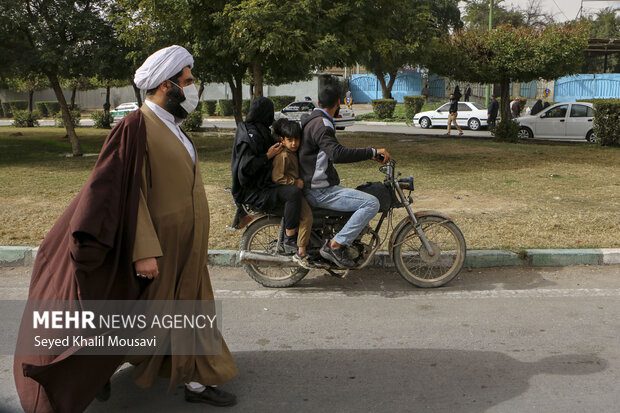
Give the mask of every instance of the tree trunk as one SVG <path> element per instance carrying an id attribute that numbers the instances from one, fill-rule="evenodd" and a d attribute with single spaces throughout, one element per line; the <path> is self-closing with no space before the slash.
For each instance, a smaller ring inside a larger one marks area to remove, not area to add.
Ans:
<path id="1" fill-rule="evenodd" d="M 56 75 L 48 75 L 51 85 L 55 93 L 57 100 L 60 104 L 63 121 L 72 147 L 72 152 L 73 156 L 82 156 L 82 149 L 74 128 L 73 125 L 70 112 L 67 103 Z"/>
<path id="2" fill-rule="evenodd" d="M 104 104 L 103 106 L 104 112 L 107 116 L 109 114 L 111 106 L 110 101 L 110 84 L 106 85 L 106 99 Z"/>
<path id="3" fill-rule="evenodd" d="M 510 102 L 509 88 L 510 84 L 510 78 L 505 78 L 500 81 L 501 100 L 500 105 L 501 121 L 511 119 Z"/>
<path id="4" fill-rule="evenodd" d="M 205 86 L 204 87 L 204 82 L 201 81 L 200 86 L 198 91 L 199 99 L 200 101 L 204 92 Z"/>
<path id="5" fill-rule="evenodd" d="M 34 104 L 33 99 L 34 101 L 34 90 L 30 90 L 29 93 L 29 113 L 32 113 L 34 108 L 33 109 Z"/>
<path id="6" fill-rule="evenodd" d="M 262 67 L 260 63 L 255 62 L 252 66 L 253 73 L 254 89 L 254 93 L 253 98 L 263 97 L 263 74 Z"/>
<path id="7" fill-rule="evenodd" d="M 75 101 L 77 88 L 74 87 L 72 90 L 71 98 L 70 103 L 70 109 L 73 110 L 75 109 Z"/>
<path id="8" fill-rule="evenodd" d="M 382 92 L 382 99 L 392 99 L 391 91 L 395 81 L 396 75 L 395 73 L 390 73 L 390 81 L 386 85 L 385 78 L 385 74 L 381 72 L 374 73 L 378 80 L 380 84 Z"/>
<path id="9" fill-rule="evenodd" d="M 228 77 L 228 83 L 232 93 L 233 107 L 235 121 L 237 125 L 243 121 L 242 104 L 242 85 L 243 75 L 237 75 L 233 76 L 229 74 Z"/>
<path id="10" fill-rule="evenodd" d="M 132 87 L 133 85 L 134 92 L 138 106 L 141 107 L 142 105 L 142 100 L 140 90 L 135 84 L 133 81 L 133 79 L 131 79 Z"/>

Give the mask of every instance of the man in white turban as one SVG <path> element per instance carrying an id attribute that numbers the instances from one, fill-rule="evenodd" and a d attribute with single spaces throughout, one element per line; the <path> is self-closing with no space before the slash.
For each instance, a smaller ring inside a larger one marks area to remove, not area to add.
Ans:
<path id="1" fill-rule="evenodd" d="M 90 178 L 42 242 L 34 265 L 28 300 L 36 301 L 117 300 L 174 300 L 212 302 L 214 298 L 207 267 L 209 211 L 195 146 L 179 126 L 183 118 L 197 107 L 198 97 L 192 74 L 193 58 L 182 46 L 170 46 L 151 55 L 137 71 L 135 77 L 136 86 L 147 91 L 144 105 L 121 120 L 107 137 Z M 148 388 L 160 377 L 169 377 L 169 390 L 184 382 L 186 401 L 226 406 L 236 404 L 235 396 L 214 386 L 228 381 L 239 373 L 220 332 L 215 328 L 215 338 L 221 342 L 221 349 L 209 352 L 193 352 L 123 356 L 82 354 L 82 348 L 71 348 L 59 355 L 17 354 L 14 359 L 14 378 L 24 411 L 42 413 L 84 411 L 96 396 L 102 402 L 111 396 L 110 378 L 123 360 L 134 364 L 133 377 L 137 385 Z M 203 337 L 206 329 L 185 329 L 184 333 L 169 332 L 167 344 L 174 349 L 191 337 L 190 344 Z"/>
<path id="2" fill-rule="evenodd" d="M 136 276 L 152 280 L 146 291 L 146 300 L 214 300 L 206 262 L 207 258 L 209 227 L 209 211 L 195 148 L 192 142 L 179 127 L 182 120 L 197 106 L 198 96 L 191 71 L 194 59 L 184 47 L 174 45 L 160 50 L 149 56 L 135 74 L 134 82 L 139 89 L 146 90 L 146 100 L 141 109 L 146 127 L 146 152 L 142 175 L 133 258 Z M 239 372 L 223 339 L 222 354 L 214 356 L 196 355 L 151 356 L 133 357 L 128 360 L 135 365 L 133 376 L 137 384 L 144 387 L 152 386 L 158 376 L 170 377 L 170 389 L 184 381 L 186 401 L 203 402 L 222 406 L 235 404 L 235 396 L 213 386 L 229 380 Z"/>

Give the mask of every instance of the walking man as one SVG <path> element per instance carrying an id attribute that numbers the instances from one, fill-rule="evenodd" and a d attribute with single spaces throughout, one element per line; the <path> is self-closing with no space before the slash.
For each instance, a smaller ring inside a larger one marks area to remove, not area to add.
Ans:
<path id="1" fill-rule="evenodd" d="M 463 136 L 463 132 L 457 123 L 458 107 L 458 100 L 453 93 L 450 96 L 450 102 L 449 113 L 448 118 L 447 131 L 446 135 L 450 135 L 451 129 L 451 124 L 454 123 L 454 125 L 459 132 L 459 136 Z"/>

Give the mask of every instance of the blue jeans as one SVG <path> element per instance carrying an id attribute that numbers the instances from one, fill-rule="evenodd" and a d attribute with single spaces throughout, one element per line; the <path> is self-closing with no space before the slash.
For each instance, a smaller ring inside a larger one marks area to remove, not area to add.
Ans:
<path id="1" fill-rule="evenodd" d="M 374 196 L 358 190 L 335 185 L 326 188 L 314 189 L 307 189 L 305 192 L 306 199 L 311 206 L 345 212 L 354 212 L 340 232 L 333 238 L 336 243 L 343 245 L 351 245 L 361 232 L 377 213 L 380 206 L 378 199 Z"/>

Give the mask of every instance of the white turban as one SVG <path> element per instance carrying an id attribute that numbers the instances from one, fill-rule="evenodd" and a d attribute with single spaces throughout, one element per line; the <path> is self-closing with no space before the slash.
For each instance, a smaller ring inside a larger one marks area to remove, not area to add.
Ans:
<path id="1" fill-rule="evenodd" d="M 148 57 L 142 65 L 136 71 L 134 78 L 134 83 L 139 89 L 148 90 L 155 88 L 187 66 L 193 69 L 194 60 L 191 54 L 184 48 L 178 45 L 174 45 L 159 50 Z"/>

